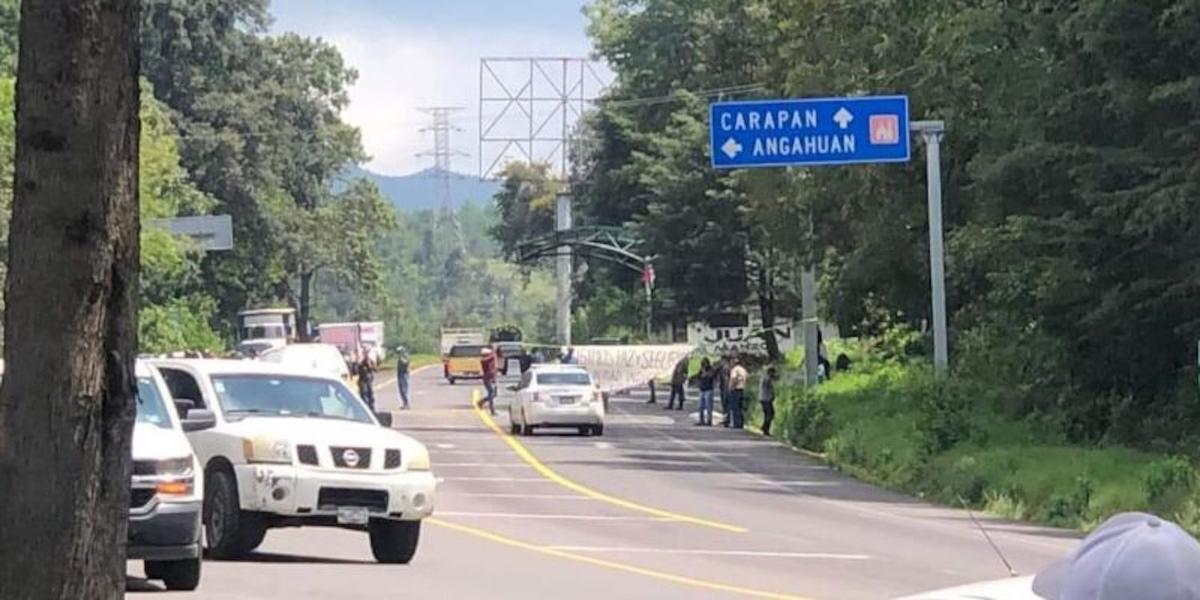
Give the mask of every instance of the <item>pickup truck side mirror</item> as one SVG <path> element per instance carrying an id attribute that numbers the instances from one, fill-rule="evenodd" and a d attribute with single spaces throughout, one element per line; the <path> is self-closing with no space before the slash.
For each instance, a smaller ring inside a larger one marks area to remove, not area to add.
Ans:
<path id="1" fill-rule="evenodd" d="M 186 432 L 194 432 L 213 428 L 216 424 L 215 414 L 211 411 L 206 409 L 197 409 L 193 408 L 187 412 L 187 418 L 181 420 L 182 429 Z"/>
<path id="2" fill-rule="evenodd" d="M 390 411 L 376 411 L 375 415 L 381 426 L 387 428 L 391 428 L 393 424 L 393 417 Z"/>
<path id="3" fill-rule="evenodd" d="M 174 399 L 174 405 L 180 419 L 187 419 L 190 411 L 195 408 L 197 404 L 196 401 L 189 399 Z"/>

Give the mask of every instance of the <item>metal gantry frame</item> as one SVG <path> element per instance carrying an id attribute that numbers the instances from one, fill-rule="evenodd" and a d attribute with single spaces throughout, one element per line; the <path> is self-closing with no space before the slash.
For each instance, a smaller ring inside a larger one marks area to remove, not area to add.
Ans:
<path id="1" fill-rule="evenodd" d="M 558 231 L 535 238 L 519 246 L 517 260 L 522 263 L 526 263 L 557 256 L 560 248 L 569 247 L 578 255 L 607 261 L 641 273 L 656 257 L 641 255 L 633 250 L 641 241 L 619 227 L 590 226 Z"/>
<path id="2" fill-rule="evenodd" d="M 589 104 L 601 95 L 608 85 L 597 71 L 597 63 L 584 57 L 496 57 L 480 59 L 479 80 L 479 169 L 481 179 L 492 179 L 507 159 L 520 158 L 530 163 L 543 162 L 554 166 L 556 178 L 566 180 L 569 171 L 571 132 Z"/>

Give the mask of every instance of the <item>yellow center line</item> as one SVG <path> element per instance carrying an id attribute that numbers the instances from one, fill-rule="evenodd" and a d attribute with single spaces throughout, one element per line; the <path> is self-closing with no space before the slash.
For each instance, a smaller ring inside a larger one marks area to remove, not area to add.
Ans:
<path id="1" fill-rule="evenodd" d="M 474 536 L 497 543 L 533 552 L 661 580 L 681 585 L 726 592 L 743 596 L 776 600 L 810 600 L 803 597 L 768 591 L 677 575 L 619 562 L 612 561 L 526 542 L 481 529 L 432 517 L 424 519 L 431 524 Z"/>
<path id="2" fill-rule="evenodd" d="M 479 389 L 472 390 L 471 403 L 476 413 L 486 426 L 503 439 L 519 457 L 545 478 L 575 492 L 609 504 L 630 510 L 660 517 L 673 521 L 687 523 L 735 533 L 745 533 L 747 529 L 738 526 L 686 515 L 648 506 L 613 496 L 578 483 L 561 475 L 543 463 L 516 438 L 503 431 L 491 416 L 481 408 Z"/>

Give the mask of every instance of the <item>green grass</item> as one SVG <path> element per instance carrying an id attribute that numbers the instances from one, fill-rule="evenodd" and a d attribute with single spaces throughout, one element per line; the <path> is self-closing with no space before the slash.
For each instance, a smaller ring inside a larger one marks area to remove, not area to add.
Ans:
<path id="1" fill-rule="evenodd" d="M 1130 510 L 1150 510 L 1200 533 L 1200 500 L 1193 461 L 1116 446 L 1071 446 L 1052 432 L 1041 431 L 1030 422 L 1004 417 L 991 406 L 988 391 L 971 382 L 954 380 L 935 382 L 926 364 L 858 363 L 854 371 L 838 374 L 813 392 L 786 385 L 781 389 L 773 435 L 796 446 L 822 454 L 831 464 L 863 480 L 946 504 L 977 507 L 1009 517 L 1086 530 L 1113 513 Z"/>
<path id="2" fill-rule="evenodd" d="M 410 372 L 425 366 L 437 364 L 441 363 L 441 357 L 437 354 L 412 354 L 409 356 L 410 362 Z M 396 358 L 393 352 L 384 360 L 380 366 L 380 370 L 394 370 L 396 365 Z"/>

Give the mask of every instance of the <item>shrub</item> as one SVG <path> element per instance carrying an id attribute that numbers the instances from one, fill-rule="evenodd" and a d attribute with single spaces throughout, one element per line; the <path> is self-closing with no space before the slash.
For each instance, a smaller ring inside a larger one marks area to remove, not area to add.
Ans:
<path id="1" fill-rule="evenodd" d="M 833 430 L 831 415 L 825 400 L 819 395 L 801 389 L 789 388 L 783 403 L 777 402 L 777 408 L 782 407 L 783 411 L 778 415 L 780 430 L 784 432 L 787 441 L 799 447 L 815 451 L 822 451 Z"/>
<path id="2" fill-rule="evenodd" d="M 1149 504 L 1157 512 L 1180 504 L 1189 496 L 1195 485 L 1197 475 L 1191 464 L 1186 458 L 1176 456 L 1166 458 L 1152 463 L 1146 470 L 1143 481 Z"/>
<path id="3" fill-rule="evenodd" d="M 923 451 L 928 455 L 938 454 L 973 438 L 975 427 L 972 414 L 974 406 L 965 387 L 950 381 L 936 381 L 929 377 L 921 377 L 913 390 L 918 411 L 917 423 Z"/>

